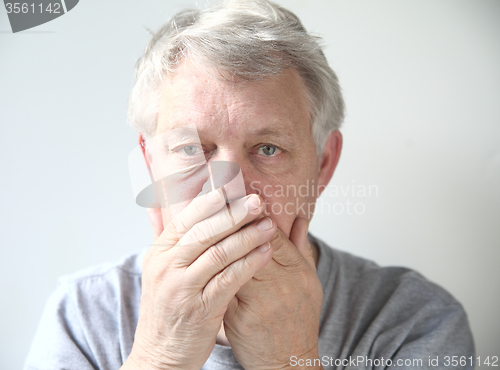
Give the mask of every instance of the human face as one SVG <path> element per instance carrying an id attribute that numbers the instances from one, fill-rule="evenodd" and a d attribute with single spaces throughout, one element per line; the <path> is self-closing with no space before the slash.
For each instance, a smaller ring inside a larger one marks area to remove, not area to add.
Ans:
<path id="1" fill-rule="evenodd" d="M 174 75 L 167 77 L 162 89 L 155 138 L 185 125 L 195 125 L 206 161 L 232 161 L 241 167 L 246 194 L 256 193 L 262 196 L 266 203 L 266 212 L 287 236 L 296 217 L 309 218 L 318 193 L 312 191 L 311 185 L 321 185 L 325 180 L 320 178 L 321 160 L 318 159 L 309 121 L 308 101 L 305 95 L 306 90 L 302 79 L 294 69 L 290 68 L 280 75 L 260 81 L 227 81 L 220 77 L 214 77 L 185 60 Z M 168 207 L 162 210 L 163 222 L 165 226 L 172 220 L 172 214 Z M 185 154 L 193 154 L 197 149 L 190 147 Z M 193 198 L 202 188 L 192 189 Z"/>

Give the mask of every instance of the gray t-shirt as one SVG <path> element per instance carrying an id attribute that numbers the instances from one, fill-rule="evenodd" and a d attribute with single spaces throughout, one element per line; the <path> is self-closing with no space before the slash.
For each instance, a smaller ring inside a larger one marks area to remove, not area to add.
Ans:
<path id="1" fill-rule="evenodd" d="M 394 369 L 462 368 L 473 369 L 474 345 L 466 314 L 459 302 L 443 289 L 414 271 L 399 267 L 380 267 L 375 263 L 329 247 L 323 242 L 309 235 L 310 239 L 318 246 L 319 256 L 317 271 L 324 293 L 319 335 L 319 353 L 323 369 L 383 369 L 390 365 Z M 56 370 L 119 369 L 131 352 L 140 303 L 142 259 L 146 249 L 127 257 L 118 263 L 100 265 L 59 279 L 57 289 L 48 300 L 25 365 L 25 370 Z M 202 370 L 224 370 L 241 369 L 230 347 L 216 345 Z M 303 365 L 297 359 L 292 357 L 289 365 Z"/>

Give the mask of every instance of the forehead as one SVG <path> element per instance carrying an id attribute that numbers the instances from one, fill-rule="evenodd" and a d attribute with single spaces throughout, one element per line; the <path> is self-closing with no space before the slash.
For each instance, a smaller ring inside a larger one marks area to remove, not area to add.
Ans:
<path id="1" fill-rule="evenodd" d="M 250 121 L 256 125 L 269 124 L 281 126 L 285 129 L 298 124 L 309 125 L 309 107 L 306 88 L 300 75 L 292 68 L 286 70 L 280 75 L 257 81 L 246 81 L 237 79 L 227 80 L 220 76 L 216 76 L 198 68 L 187 60 L 179 68 L 175 74 L 166 78 L 162 88 L 159 111 L 157 132 L 162 131 L 189 124 L 204 125 L 212 125 L 224 123 L 229 127 L 244 123 L 247 127 Z"/>

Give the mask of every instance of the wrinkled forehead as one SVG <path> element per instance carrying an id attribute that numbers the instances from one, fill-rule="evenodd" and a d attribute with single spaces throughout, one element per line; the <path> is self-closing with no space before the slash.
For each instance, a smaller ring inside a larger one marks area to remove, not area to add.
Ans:
<path id="1" fill-rule="evenodd" d="M 236 78 L 227 78 L 226 74 L 211 73 L 187 61 L 180 65 L 175 74 L 166 77 L 162 86 L 159 107 L 157 133 L 177 127 L 192 124 L 214 124 L 222 122 L 229 123 L 251 119 L 256 120 L 271 121 L 309 122 L 309 102 L 306 88 L 302 79 L 295 69 L 289 68 L 279 75 L 256 81 L 249 81 Z"/>

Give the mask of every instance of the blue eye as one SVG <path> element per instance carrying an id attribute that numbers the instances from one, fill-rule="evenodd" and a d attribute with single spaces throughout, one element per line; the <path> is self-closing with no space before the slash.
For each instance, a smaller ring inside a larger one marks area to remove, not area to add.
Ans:
<path id="1" fill-rule="evenodd" d="M 262 145 L 258 150 L 258 154 L 259 154 L 270 157 L 277 155 L 282 151 L 274 145 Z"/>
<path id="2" fill-rule="evenodd" d="M 193 156 L 197 154 L 198 154 L 199 149 L 197 146 L 191 145 L 190 146 L 186 146 L 181 149 L 183 153 L 189 156 Z"/>
<path id="3" fill-rule="evenodd" d="M 173 150 L 174 153 L 181 158 L 188 160 L 195 159 L 193 158 L 198 158 L 199 156 L 205 154 L 203 150 L 200 146 L 196 145 L 183 145 L 185 146 L 180 146 L 176 149 Z"/>

